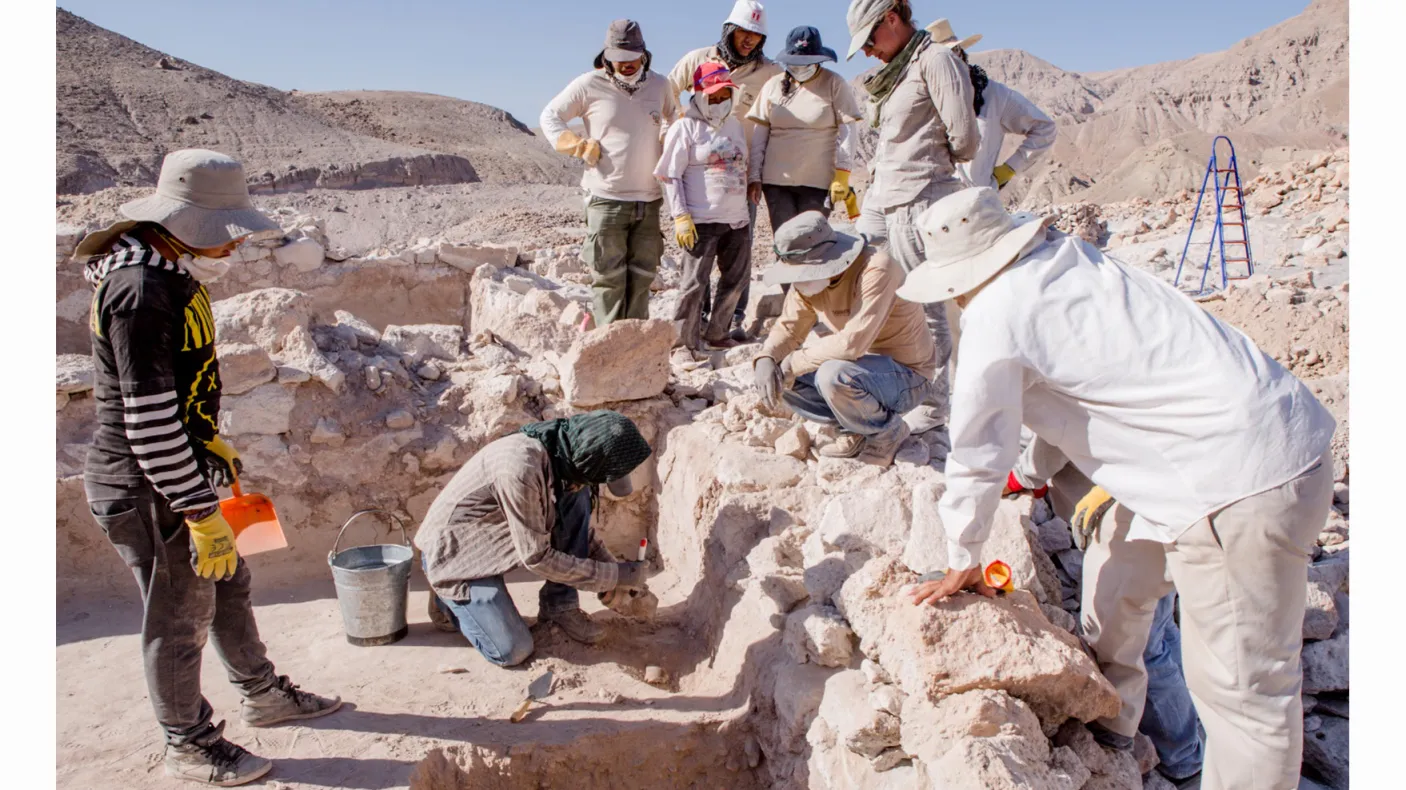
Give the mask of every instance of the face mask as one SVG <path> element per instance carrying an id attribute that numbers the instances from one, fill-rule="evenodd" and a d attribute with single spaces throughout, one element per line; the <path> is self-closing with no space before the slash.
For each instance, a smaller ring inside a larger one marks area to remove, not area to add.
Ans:
<path id="1" fill-rule="evenodd" d="M 824 279 L 820 280 L 805 281 L 794 283 L 793 287 L 801 294 L 808 297 L 817 295 L 824 291 L 829 285 L 829 279 Z"/>
<path id="2" fill-rule="evenodd" d="M 220 259 L 192 256 L 184 253 L 177 262 L 195 279 L 203 283 L 212 282 L 217 280 L 229 271 L 231 264 L 227 258 Z"/>
<path id="3" fill-rule="evenodd" d="M 820 68 L 819 64 L 813 64 L 802 66 L 787 66 L 786 70 L 793 78 L 799 82 L 804 83 L 813 78 L 818 72 Z"/>
<path id="4" fill-rule="evenodd" d="M 621 73 L 617 68 L 614 73 L 615 77 L 625 84 L 633 85 L 638 83 L 645 76 L 645 68 L 638 69 L 634 74 L 627 76 Z"/>
<path id="5" fill-rule="evenodd" d="M 717 127 L 729 117 L 734 103 L 729 99 L 717 104 L 710 104 L 706 95 L 699 93 L 693 96 L 692 101 L 694 106 L 702 117 L 708 122 L 710 126 Z"/>

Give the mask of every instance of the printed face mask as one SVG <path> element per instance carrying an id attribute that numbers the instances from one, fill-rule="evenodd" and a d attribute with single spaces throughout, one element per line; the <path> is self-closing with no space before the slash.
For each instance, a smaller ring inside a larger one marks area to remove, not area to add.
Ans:
<path id="1" fill-rule="evenodd" d="M 813 64 L 802 66 L 787 66 L 786 71 L 795 79 L 799 82 L 804 83 L 813 78 L 818 72 L 820 68 L 819 64 Z"/>
<path id="2" fill-rule="evenodd" d="M 213 282 L 217 280 L 229 271 L 231 264 L 227 258 L 219 259 L 193 256 L 186 254 L 181 256 L 178 262 L 194 279 L 203 283 Z"/>
<path id="3" fill-rule="evenodd" d="M 795 283 L 792 286 L 801 294 L 808 297 L 817 295 L 824 291 L 829 285 L 829 279 L 821 279 L 823 280 L 803 281 Z"/>

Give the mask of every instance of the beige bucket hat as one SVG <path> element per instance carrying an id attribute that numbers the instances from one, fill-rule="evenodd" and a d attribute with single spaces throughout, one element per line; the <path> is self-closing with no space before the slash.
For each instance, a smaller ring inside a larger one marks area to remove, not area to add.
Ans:
<path id="1" fill-rule="evenodd" d="M 983 34 L 976 34 L 959 40 L 955 34 L 948 19 L 944 18 L 935 21 L 925 29 L 933 36 L 933 41 L 950 49 L 960 48 L 965 50 L 976 44 L 983 38 Z"/>
<path id="2" fill-rule="evenodd" d="M 169 153 L 164 159 L 155 194 L 123 204 L 118 211 L 128 219 L 85 237 L 76 250 L 75 257 L 86 257 L 106 252 L 113 239 L 142 221 L 159 224 L 185 245 L 195 248 L 219 247 L 237 238 L 262 233 L 280 231 L 280 226 L 258 210 L 251 201 L 242 164 L 223 153 L 201 149 L 183 149 Z"/>
<path id="3" fill-rule="evenodd" d="M 1044 242 L 1046 230 L 1053 221 L 1053 217 L 1039 218 L 1027 215 L 1020 220 L 1006 212 L 996 190 L 986 187 L 967 189 L 940 199 L 919 215 L 916 226 L 926 248 L 927 259 L 910 273 L 897 293 L 899 297 L 912 302 L 927 303 L 946 301 L 967 294 L 993 277 L 1009 264 L 1032 251 Z"/>
<path id="4" fill-rule="evenodd" d="M 864 249 L 864 239 L 835 231 L 824 213 L 812 210 L 797 215 L 777 229 L 774 236 L 775 251 L 779 260 L 763 271 L 762 281 L 768 284 L 784 284 L 832 278 L 846 271 Z"/>

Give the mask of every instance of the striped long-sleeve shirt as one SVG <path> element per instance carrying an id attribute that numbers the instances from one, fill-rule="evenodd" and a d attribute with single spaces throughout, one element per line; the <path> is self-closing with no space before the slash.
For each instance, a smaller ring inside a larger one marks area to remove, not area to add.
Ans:
<path id="1" fill-rule="evenodd" d="M 85 275 L 96 285 L 90 320 L 96 377 L 97 425 L 85 472 L 90 479 L 115 485 L 138 485 L 144 479 L 177 511 L 201 510 L 218 504 L 217 494 L 197 461 L 195 450 L 216 435 L 221 383 L 214 345 L 214 322 L 206 289 L 179 266 L 129 234 L 119 238 L 112 253 L 90 265 Z"/>

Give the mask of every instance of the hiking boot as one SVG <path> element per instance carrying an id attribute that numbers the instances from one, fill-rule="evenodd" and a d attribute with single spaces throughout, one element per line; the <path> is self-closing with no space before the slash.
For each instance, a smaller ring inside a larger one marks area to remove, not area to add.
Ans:
<path id="1" fill-rule="evenodd" d="M 873 435 L 867 438 L 855 459 L 866 463 L 882 467 L 888 467 L 892 465 L 899 450 L 903 444 L 910 436 L 910 430 L 904 421 L 898 420 L 895 428 L 886 429 L 885 433 Z"/>
<path id="2" fill-rule="evenodd" d="M 912 435 L 920 435 L 943 427 L 946 423 L 945 418 L 941 416 L 937 408 L 929 405 L 920 405 L 904 415 L 903 420 L 907 425 Z"/>
<path id="3" fill-rule="evenodd" d="M 215 728 L 204 744 L 192 743 L 181 746 L 166 746 L 164 760 L 165 775 L 183 780 L 212 786 L 229 787 L 243 785 L 257 780 L 269 773 L 273 765 L 270 760 L 256 756 L 239 746 L 223 738 L 222 734 L 225 724 L 222 720 Z"/>
<path id="4" fill-rule="evenodd" d="M 703 340 L 705 349 L 710 350 L 729 350 L 744 344 L 732 336 L 728 336 L 718 340 Z"/>
<path id="5" fill-rule="evenodd" d="M 835 441 L 819 449 L 818 454 L 823 457 L 838 458 L 854 458 L 860 454 L 865 444 L 865 436 L 846 432 L 841 432 Z"/>
<path id="6" fill-rule="evenodd" d="M 436 629 L 443 632 L 455 633 L 460 630 L 453 618 L 438 605 L 437 595 L 432 589 L 429 593 L 428 614 L 429 620 Z"/>
<path id="7" fill-rule="evenodd" d="M 241 717 L 245 724 L 255 727 L 266 727 L 286 722 L 318 718 L 330 714 L 342 706 L 341 698 L 330 699 L 303 691 L 289 681 L 288 676 L 280 676 L 275 686 L 260 694 L 242 700 Z"/>
<path id="8" fill-rule="evenodd" d="M 604 630 L 600 625 L 593 622 L 589 615 L 579 608 L 575 608 L 557 612 L 543 612 L 539 613 L 538 621 L 542 623 L 554 623 L 572 640 L 585 644 L 591 645 L 599 643 L 604 638 Z"/>

